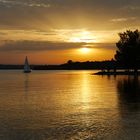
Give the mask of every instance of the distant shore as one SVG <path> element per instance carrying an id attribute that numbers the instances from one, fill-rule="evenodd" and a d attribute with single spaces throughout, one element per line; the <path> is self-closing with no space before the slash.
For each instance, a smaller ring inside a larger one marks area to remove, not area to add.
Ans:
<path id="1" fill-rule="evenodd" d="M 137 72 L 137 73 L 133 71 L 128 71 L 130 72 L 126 71 L 115 71 L 117 72 L 111 71 L 110 72 L 104 71 L 103 72 L 101 71 L 98 72 L 93 74 L 96 75 L 140 75 L 140 71 Z"/>
<path id="2" fill-rule="evenodd" d="M 69 60 L 69 61 L 63 64 L 54 65 L 50 65 L 44 64 L 45 65 L 40 65 L 34 64 L 36 65 L 31 64 L 30 66 L 32 70 L 98 70 L 105 69 L 110 68 L 108 69 L 113 69 L 115 64 L 115 61 L 105 60 L 107 61 L 94 61 L 78 62 L 74 62 L 71 60 Z M 0 69 L 23 69 L 24 65 L 18 65 L 4 64 L 0 64 Z M 122 66 L 118 66 L 116 67 L 120 69 L 121 67 Z"/>
<path id="3" fill-rule="evenodd" d="M 30 66 L 33 71 L 36 70 L 96 70 L 99 72 L 93 74 L 96 75 L 140 75 L 140 63 L 137 67 L 139 70 L 136 74 L 133 69 L 128 69 L 131 71 L 126 71 L 123 66 L 116 63 L 117 62 L 113 60 L 99 61 L 94 61 L 78 62 L 74 62 L 71 60 L 69 60 L 69 61 L 63 64 L 53 65 L 45 65 L 47 64 L 41 65 L 30 65 Z M 22 65 L 0 64 L 0 70 L 22 70 L 24 69 L 24 65 Z"/>

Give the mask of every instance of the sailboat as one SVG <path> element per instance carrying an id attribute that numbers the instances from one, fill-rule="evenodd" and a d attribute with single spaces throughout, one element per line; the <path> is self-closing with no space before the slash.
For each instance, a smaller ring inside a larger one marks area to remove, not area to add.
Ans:
<path id="1" fill-rule="evenodd" d="M 31 71 L 30 67 L 27 56 L 26 56 L 25 60 L 24 69 L 24 73 L 30 73 Z"/>

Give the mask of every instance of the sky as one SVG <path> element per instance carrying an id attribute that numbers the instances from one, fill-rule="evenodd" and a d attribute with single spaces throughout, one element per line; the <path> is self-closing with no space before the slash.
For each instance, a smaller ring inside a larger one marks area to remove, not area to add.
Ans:
<path id="1" fill-rule="evenodd" d="M 23 64 L 25 56 L 28 56 L 29 60 L 31 64 L 59 64 L 67 62 L 68 60 L 79 61 L 96 61 L 109 60 L 113 58 L 115 53 L 116 48 L 115 44 L 119 39 L 118 33 L 123 32 L 127 30 L 132 30 L 139 29 L 140 25 L 140 1 L 138 0 L 0 0 L 0 64 Z"/>

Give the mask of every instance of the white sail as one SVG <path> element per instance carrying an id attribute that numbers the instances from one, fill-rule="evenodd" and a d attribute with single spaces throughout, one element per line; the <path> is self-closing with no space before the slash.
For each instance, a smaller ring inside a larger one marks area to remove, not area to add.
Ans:
<path id="1" fill-rule="evenodd" d="M 24 72 L 26 73 L 30 73 L 31 72 L 30 65 L 29 65 L 27 56 L 26 55 L 24 67 Z"/>

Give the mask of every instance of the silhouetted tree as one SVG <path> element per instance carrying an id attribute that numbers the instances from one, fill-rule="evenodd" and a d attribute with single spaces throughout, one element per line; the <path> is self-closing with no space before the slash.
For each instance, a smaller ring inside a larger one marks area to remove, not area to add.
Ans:
<path id="1" fill-rule="evenodd" d="M 72 60 L 68 60 L 67 63 L 68 64 L 72 64 L 74 62 Z"/>
<path id="2" fill-rule="evenodd" d="M 126 67 L 129 71 L 130 68 L 135 70 L 135 72 L 137 72 L 138 66 L 138 65 L 140 62 L 140 32 L 137 30 L 133 31 L 127 30 L 126 32 L 120 33 L 119 34 L 120 40 L 116 43 L 117 49 L 115 57 L 116 60 L 124 66 L 125 69 Z"/>

